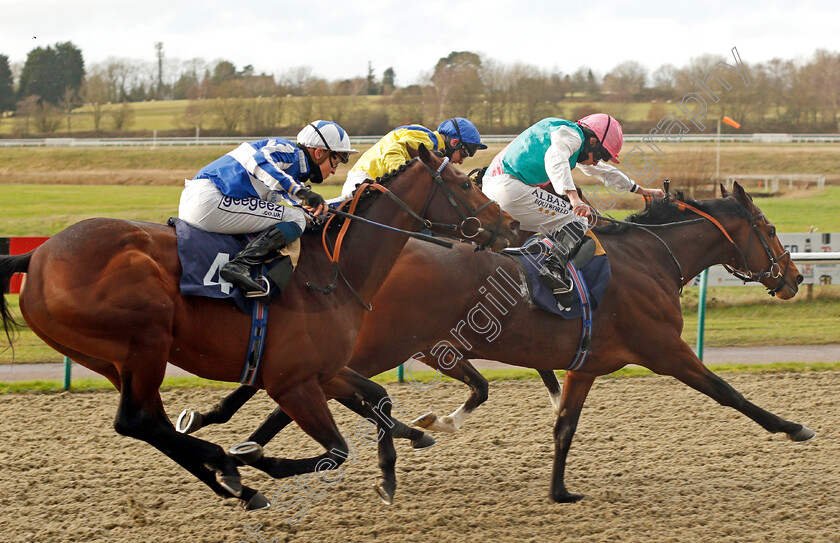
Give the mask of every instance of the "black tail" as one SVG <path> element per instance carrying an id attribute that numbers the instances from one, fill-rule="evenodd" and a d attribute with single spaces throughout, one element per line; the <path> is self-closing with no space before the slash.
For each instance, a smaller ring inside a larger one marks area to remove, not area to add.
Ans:
<path id="1" fill-rule="evenodd" d="M 14 329 L 20 326 L 12 317 L 8 301 L 4 295 L 9 289 L 12 276 L 16 273 L 23 273 L 27 271 L 32 254 L 31 252 L 22 255 L 6 256 L 0 256 L 0 296 L 2 296 L 2 303 L 0 303 L 0 318 L 2 316 L 3 328 L 10 345 L 12 340 L 12 333 Z"/>

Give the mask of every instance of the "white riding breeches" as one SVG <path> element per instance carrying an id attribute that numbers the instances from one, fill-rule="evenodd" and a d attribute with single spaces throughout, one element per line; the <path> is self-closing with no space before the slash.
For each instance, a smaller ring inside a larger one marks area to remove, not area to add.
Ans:
<path id="1" fill-rule="evenodd" d="M 530 186 L 511 175 L 501 172 L 490 175 L 491 166 L 483 179 L 482 190 L 489 198 L 495 200 L 501 207 L 505 211 L 519 221 L 522 229 L 536 232 L 541 231 L 546 234 L 553 233 L 572 221 L 579 221 L 588 227 L 586 218 L 575 215 L 572 211 L 572 206 L 564 200 L 536 186 Z"/>
<path id="2" fill-rule="evenodd" d="M 248 198 L 236 199 L 226 196 L 208 179 L 187 180 L 181 195 L 178 216 L 187 222 L 206 231 L 228 234 L 243 234 L 261 231 L 279 223 L 294 222 L 304 231 L 306 224 L 306 215 L 301 209 L 268 202 L 257 198 Z"/>

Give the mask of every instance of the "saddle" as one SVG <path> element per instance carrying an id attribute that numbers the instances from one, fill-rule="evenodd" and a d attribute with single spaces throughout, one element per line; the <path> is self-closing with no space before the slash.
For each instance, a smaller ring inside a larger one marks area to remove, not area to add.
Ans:
<path id="1" fill-rule="evenodd" d="M 182 294 L 215 298 L 231 298 L 239 309 L 248 314 L 252 312 L 254 298 L 246 298 L 242 290 L 221 279 L 219 272 L 222 265 L 239 252 L 248 241 L 246 235 L 228 235 L 209 232 L 196 228 L 177 218 L 170 218 L 168 223 L 176 229 L 178 254 L 182 267 L 180 289 Z M 300 240 L 296 240 L 280 251 L 279 257 L 265 263 L 262 270 L 256 270 L 257 276 L 264 276 L 270 285 L 267 302 L 278 296 L 289 281 L 299 258 L 300 248 Z"/>
<path id="2" fill-rule="evenodd" d="M 600 243 L 590 231 L 576 256 L 571 259 L 569 268 L 581 279 L 579 288 L 572 289 L 565 303 L 561 303 L 546 284 L 541 280 L 540 273 L 552 250 L 542 235 L 534 235 L 526 241 L 523 247 L 503 250 L 502 254 L 511 257 L 517 264 L 526 280 L 526 285 L 533 305 L 547 312 L 555 314 L 567 319 L 574 319 L 582 317 L 582 311 L 580 306 L 581 296 L 579 289 L 584 289 L 584 298 L 588 300 L 593 310 L 596 308 L 606 289 L 611 273 L 609 259 Z"/>

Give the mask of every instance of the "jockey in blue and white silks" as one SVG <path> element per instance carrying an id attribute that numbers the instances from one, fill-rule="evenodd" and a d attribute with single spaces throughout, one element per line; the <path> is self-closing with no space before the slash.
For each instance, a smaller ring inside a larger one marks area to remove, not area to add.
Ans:
<path id="1" fill-rule="evenodd" d="M 304 186 L 298 181 L 304 181 L 309 178 L 311 171 L 304 152 L 287 139 L 275 138 L 243 143 L 235 149 L 204 167 L 195 175 L 193 179 L 209 179 L 224 194 L 232 198 L 257 198 L 272 202 L 282 198 L 297 203 L 289 197 Z"/>
<path id="2" fill-rule="evenodd" d="M 258 294 L 266 290 L 250 278 L 250 268 L 300 236 L 306 225 L 306 211 L 316 216 L 327 210 L 323 197 L 302 184 L 306 182 L 320 183 L 335 172 L 338 165 L 348 161 L 350 153 L 359 152 L 351 148 L 348 134 L 334 122 L 320 120 L 309 124 L 298 135 L 296 144 L 280 137 L 244 143 L 201 169 L 191 180 L 187 180 L 180 199 L 179 218 L 203 230 L 227 234 L 262 233 L 221 269 L 221 278 L 242 287 L 249 293 Z"/>

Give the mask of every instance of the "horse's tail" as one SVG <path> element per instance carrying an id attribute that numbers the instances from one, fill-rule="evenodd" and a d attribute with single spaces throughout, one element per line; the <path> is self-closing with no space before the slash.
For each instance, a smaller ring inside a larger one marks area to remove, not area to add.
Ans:
<path id="1" fill-rule="evenodd" d="M 0 317 L 2 318 L 3 328 L 9 342 L 11 345 L 13 332 L 19 325 L 12 316 L 8 301 L 5 296 L 5 293 L 9 288 L 13 274 L 26 272 L 30 263 L 32 252 L 21 255 L 5 256 L 0 256 L 0 297 L 2 297 L 2 302 L 0 302 Z"/>

